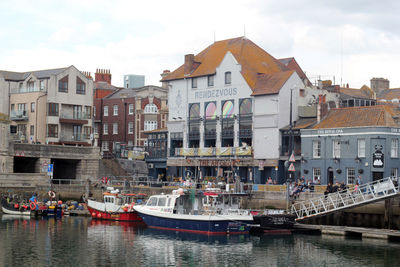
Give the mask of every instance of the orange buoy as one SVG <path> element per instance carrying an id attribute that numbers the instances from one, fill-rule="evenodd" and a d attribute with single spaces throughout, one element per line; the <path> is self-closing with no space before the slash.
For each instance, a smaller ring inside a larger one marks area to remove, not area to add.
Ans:
<path id="1" fill-rule="evenodd" d="M 92 214 L 92 217 L 96 217 L 96 213 L 94 211 Z"/>
<path id="2" fill-rule="evenodd" d="M 96 217 L 101 218 L 101 214 L 100 213 L 96 215 L 98 216 Z"/>
<path id="3" fill-rule="evenodd" d="M 35 202 L 31 202 L 30 204 L 30 208 L 31 210 L 35 210 L 36 208 L 36 203 Z"/>

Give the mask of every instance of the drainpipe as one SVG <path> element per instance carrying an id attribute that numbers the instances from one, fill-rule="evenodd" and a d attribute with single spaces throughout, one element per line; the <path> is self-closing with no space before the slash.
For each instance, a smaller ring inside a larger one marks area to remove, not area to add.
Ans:
<path id="1" fill-rule="evenodd" d="M 35 143 L 39 142 L 38 141 L 38 139 L 37 134 L 38 136 L 37 130 L 38 132 L 37 128 L 38 128 L 37 122 L 38 116 L 38 102 L 40 98 L 47 95 L 47 93 L 44 94 L 40 96 L 36 99 L 35 110 Z"/>

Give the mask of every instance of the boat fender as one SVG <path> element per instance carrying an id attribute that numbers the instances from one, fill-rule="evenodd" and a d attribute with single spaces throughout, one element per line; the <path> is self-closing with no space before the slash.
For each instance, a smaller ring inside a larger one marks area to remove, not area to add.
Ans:
<path id="1" fill-rule="evenodd" d="M 53 191 L 49 191 L 48 194 L 51 198 L 55 198 L 55 192 Z"/>
<path id="2" fill-rule="evenodd" d="M 14 208 L 17 209 L 19 208 L 19 205 L 18 204 L 14 204 Z"/>
<path id="3" fill-rule="evenodd" d="M 36 203 L 34 202 L 30 202 L 30 208 L 31 210 L 35 210 L 36 208 Z"/>
<path id="4" fill-rule="evenodd" d="M 94 211 L 92 214 L 92 217 L 96 217 L 96 213 Z"/>
<path id="5" fill-rule="evenodd" d="M 98 213 L 97 216 L 99 218 L 101 218 L 101 213 Z"/>

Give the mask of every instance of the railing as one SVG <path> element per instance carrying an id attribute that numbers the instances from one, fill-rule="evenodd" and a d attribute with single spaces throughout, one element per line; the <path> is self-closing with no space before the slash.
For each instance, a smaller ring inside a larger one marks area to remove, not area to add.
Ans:
<path id="1" fill-rule="evenodd" d="M 31 92 L 35 92 L 44 91 L 44 87 L 41 91 L 39 87 L 33 86 L 35 87 L 24 87 L 13 89 L 11 89 L 11 94 L 26 93 Z"/>
<path id="2" fill-rule="evenodd" d="M 28 112 L 25 110 L 13 110 L 10 115 L 10 119 L 14 121 L 19 120 L 28 120 Z"/>
<path id="3" fill-rule="evenodd" d="M 73 136 L 67 135 L 61 135 L 59 139 L 61 141 L 72 141 L 70 142 L 77 141 L 81 141 L 85 142 L 89 141 L 89 137 L 86 135 L 77 135 Z"/>
<path id="4" fill-rule="evenodd" d="M 340 191 L 317 198 L 297 203 L 291 206 L 291 212 L 297 216 L 297 220 L 303 219 L 316 216 L 334 212 L 340 210 L 373 202 L 397 195 L 399 192 L 399 188 L 397 182 L 398 178 L 389 177 L 369 183 L 361 185 L 353 191 L 347 190 Z"/>
<path id="5" fill-rule="evenodd" d="M 51 179 L 52 184 L 56 184 L 73 185 L 85 185 L 86 183 L 86 181 L 73 179 Z"/>
<path id="6" fill-rule="evenodd" d="M 246 147 L 215 147 L 193 148 L 175 148 L 175 155 L 178 156 L 251 156 L 252 154 L 252 147 L 248 146 Z"/>
<path id="7" fill-rule="evenodd" d="M 60 113 L 60 118 L 63 119 L 68 119 L 81 120 L 85 120 L 90 119 L 90 115 L 85 112 L 79 112 L 75 113 L 66 111 L 64 111 Z"/>

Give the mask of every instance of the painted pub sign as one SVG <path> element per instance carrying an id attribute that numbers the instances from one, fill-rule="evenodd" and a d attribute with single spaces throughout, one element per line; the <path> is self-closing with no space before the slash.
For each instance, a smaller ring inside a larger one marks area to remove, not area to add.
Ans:
<path id="1" fill-rule="evenodd" d="M 372 164 L 374 168 L 383 168 L 384 166 L 384 155 L 382 151 L 383 147 L 382 145 L 375 145 L 375 152 L 373 154 Z"/>

